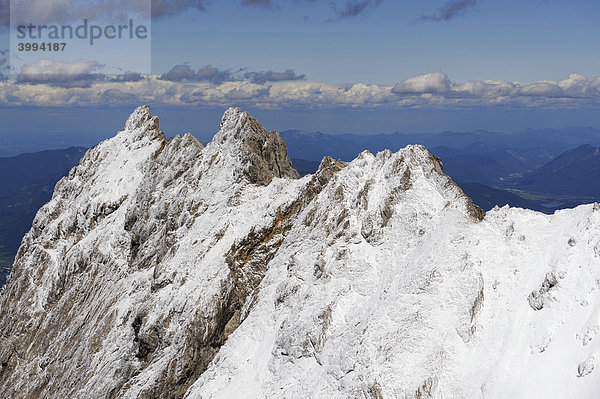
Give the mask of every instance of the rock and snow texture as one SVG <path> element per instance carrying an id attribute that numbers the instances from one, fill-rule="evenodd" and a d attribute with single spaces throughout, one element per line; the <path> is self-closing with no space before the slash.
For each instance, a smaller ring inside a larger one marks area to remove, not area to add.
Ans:
<path id="1" fill-rule="evenodd" d="M 325 158 L 316 174 L 300 179 L 288 159 L 285 144 L 276 132 L 267 132 L 255 119 L 238 109 L 228 109 L 212 142 L 205 147 L 188 134 L 167 141 L 147 106 L 133 112 L 123 131 L 89 151 L 71 173 L 57 184 L 52 200 L 39 211 L 19 250 L 11 276 L 0 297 L 0 396 L 10 398 L 464 398 L 598 397 L 600 388 L 600 206 L 588 205 L 550 215 L 506 207 L 483 214 L 443 172 L 440 161 L 419 145 L 375 155 L 365 152 L 349 164 Z"/>

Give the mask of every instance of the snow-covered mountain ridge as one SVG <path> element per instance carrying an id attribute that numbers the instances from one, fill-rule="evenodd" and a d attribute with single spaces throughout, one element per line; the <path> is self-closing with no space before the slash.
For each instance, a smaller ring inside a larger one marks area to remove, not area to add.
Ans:
<path id="1" fill-rule="evenodd" d="M 397 152 L 364 153 L 348 164 L 325 157 L 317 173 L 300 179 L 287 156 L 286 145 L 276 132 L 267 132 L 254 118 L 238 109 L 226 110 L 218 133 L 205 148 L 189 134 L 167 140 L 146 105 L 135 110 L 120 133 L 87 152 L 78 167 L 57 184 L 52 200 L 38 212 L 30 232 L 26 235 L 0 298 L 0 396 L 11 398 L 415 398 L 596 397 L 600 390 L 600 378 L 594 368 L 600 357 L 600 235 L 600 208 L 596 203 L 548 215 L 506 207 L 483 214 L 442 171 L 442 163 L 421 146 L 409 146 Z"/>

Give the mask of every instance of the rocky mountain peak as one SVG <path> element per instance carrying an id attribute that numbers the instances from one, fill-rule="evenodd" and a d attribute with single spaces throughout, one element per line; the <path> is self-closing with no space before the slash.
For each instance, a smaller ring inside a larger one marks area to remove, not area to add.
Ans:
<path id="1" fill-rule="evenodd" d="M 348 164 L 325 157 L 316 174 L 299 179 L 288 158 L 285 144 L 276 132 L 267 132 L 253 117 L 235 107 L 226 111 L 216 137 L 205 148 L 189 134 L 176 136 L 166 142 L 147 106 L 136 109 L 121 133 L 88 151 L 78 166 L 57 185 L 52 200 L 39 211 L 20 248 L 9 279 L 0 296 L 0 397 L 141 399 L 307 397 L 347 398 L 352 397 L 595 397 L 597 384 L 600 259 L 600 213 L 593 204 L 548 215 L 505 207 L 484 215 L 442 171 L 442 163 L 422 146 L 409 146 L 398 151 L 364 152 Z"/>
<path id="2" fill-rule="evenodd" d="M 123 135 L 129 135 L 134 142 L 144 137 L 148 137 L 152 139 L 162 138 L 164 141 L 164 135 L 160 130 L 158 117 L 151 114 L 149 105 L 142 105 L 134 110 L 132 114 L 128 118 L 125 125 L 124 130 L 119 133 Z"/>
<path id="3" fill-rule="evenodd" d="M 228 152 L 242 162 L 245 175 L 252 184 L 267 185 L 275 178 L 300 178 L 293 166 L 287 154 L 287 146 L 277 131 L 268 131 L 252 116 L 238 108 L 229 108 L 224 114 L 222 118 L 219 131 L 215 136 L 211 144 L 218 146 L 220 151 Z"/>

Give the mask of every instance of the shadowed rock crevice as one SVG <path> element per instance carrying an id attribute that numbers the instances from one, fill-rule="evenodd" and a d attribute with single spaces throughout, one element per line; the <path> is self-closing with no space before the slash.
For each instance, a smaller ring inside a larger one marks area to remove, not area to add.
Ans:
<path id="1" fill-rule="evenodd" d="M 532 309 L 537 311 L 543 309 L 548 303 L 552 297 L 552 292 L 559 283 L 559 276 L 554 272 L 547 273 L 541 286 L 537 291 L 533 291 L 528 297 L 528 302 Z"/>
<path id="2" fill-rule="evenodd" d="M 291 228 L 295 217 L 318 195 L 329 182 L 334 175 L 344 167 L 343 162 L 326 157 L 322 162 L 319 169 L 306 185 L 297 199 L 283 209 L 278 209 L 277 213 L 270 226 L 259 231 L 252 230 L 246 238 L 232 247 L 226 257 L 233 278 L 235 290 L 235 296 L 238 300 L 238 306 L 243 306 L 249 295 L 255 291 L 265 274 L 267 265 L 277 252 L 287 233 Z"/>

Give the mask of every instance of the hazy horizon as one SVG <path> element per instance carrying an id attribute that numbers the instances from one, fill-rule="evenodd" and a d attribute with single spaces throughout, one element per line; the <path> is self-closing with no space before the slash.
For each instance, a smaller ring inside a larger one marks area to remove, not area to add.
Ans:
<path id="1" fill-rule="evenodd" d="M 151 69 L 132 71 L 130 57 L 120 46 L 111 51 L 100 39 L 91 54 L 77 43 L 78 52 L 28 54 L 32 59 L 18 70 L 9 68 L 18 50 L 10 47 L 7 9 L 0 9 L 0 113 L 3 123 L 0 136 L 18 135 L 34 139 L 41 134 L 78 134 L 108 137 L 121 128 L 125 117 L 138 105 L 149 104 L 161 120 L 163 130 L 171 135 L 189 131 L 204 139 L 217 130 L 220 116 L 228 106 L 238 106 L 250 112 L 272 130 L 297 129 L 335 134 L 346 133 L 358 134 L 487 130 L 512 133 L 531 128 L 562 128 L 566 126 L 589 126 L 600 129 L 600 45 L 596 39 L 600 34 L 600 5 L 590 0 L 574 4 L 563 1 L 523 3 L 512 0 L 500 3 L 471 0 L 439 0 L 421 3 L 374 0 L 352 1 L 229 0 L 221 2 L 191 1 L 154 1 L 151 23 Z M 23 14 L 37 23 L 79 24 L 82 18 L 98 18 L 103 21 L 139 11 L 136 4 L 125 10 L 122 1 L 92 1 L 84 8 L 75 3 L 53 0 L 26 0 Z M 45 12 L 28 13 L 38 7 Z M 21 15 L 17 6 L 12 17 Z"/>

